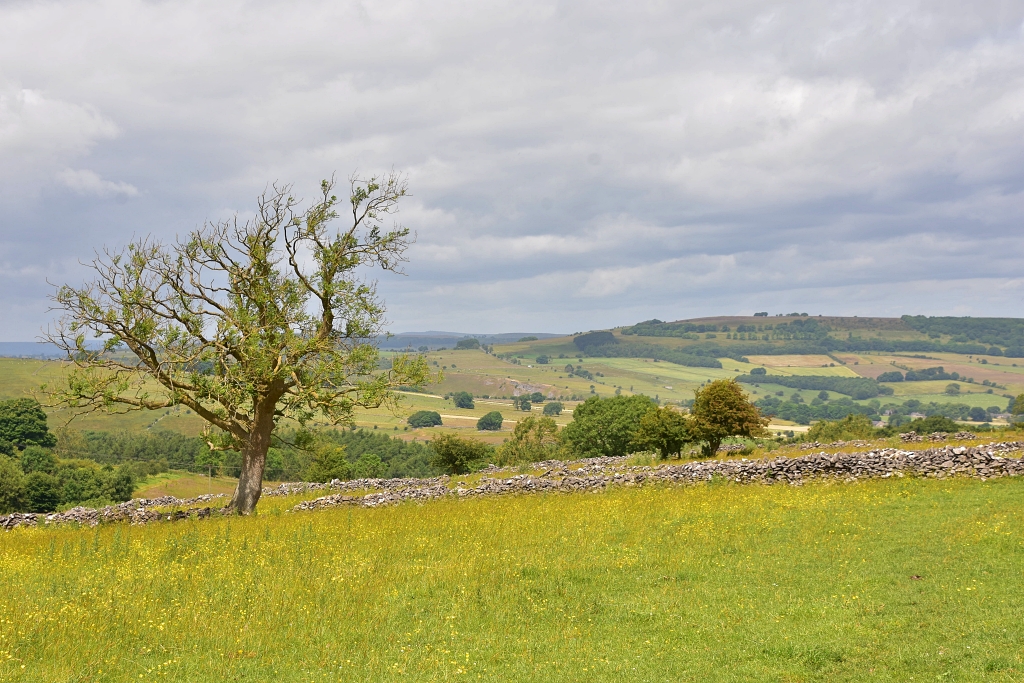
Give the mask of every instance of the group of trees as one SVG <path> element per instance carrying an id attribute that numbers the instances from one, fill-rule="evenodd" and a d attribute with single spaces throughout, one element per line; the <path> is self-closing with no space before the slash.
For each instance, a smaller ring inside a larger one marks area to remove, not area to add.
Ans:
<path id="1" fill-rule="evenodd" d="M 697 389 L 690 414 L 685 414 L 670 406 L 661 407 L 649 397 L 639 395 L 602 398 L 595 396 L 578 405 L 573 412 L 573 421 L 560 431 L 552 418 L 529 416 L 519 420 L 510 438 L 498 448 L 492 448 L 473 439 L 443 434 L 431 442 L 436 465 L 456 474 L 485 461 L 505 465 L 539 461 L 559 456 L 577 458 L 623 455 L 638 451 L 654 451 L 664 458 L 679 454 L 687 444 L 699 445 L 703 456 L 708 457 L 716 453 L 724 438 L 732 436 L 752 437 L 764 435 L 766 421 L 749 401 L 738 384 L 731 380 L 717 380 Z"/>
<path id="2" fill-rule="evenodd" d="M 80 504 L 103 505 L 130 499 L 135 488 L 136 478 L 132 467 L 126 463 L 116 467 L 81 458 L 60 458 L 53 452 L 59 441 L 48 429 L 45 413 L 36 401 L 29 399 L 15 399 L 0 402 L 0 514 L 15 512 L 52 512 L 60 507 Z"/>
<path id="3" fill-rule="evenodd" d="M 894 393 L 892 387 L 882 386 L 874 380 L 866 378 L 841 377 L 820 375 L 814 376 L 809 375 L 799 376 L 767 375 L 763 372 L 755 374 L 754 370 L 764 370 L 756 367 L 750 374 L 740 375 L 735 379 L 739 382 L 758 385 L 769 384 L 790 388 L 808 390 L 824 390 L 848 395 L 857 400 L 869 399 L 881 395 L 890 395 Z"/>

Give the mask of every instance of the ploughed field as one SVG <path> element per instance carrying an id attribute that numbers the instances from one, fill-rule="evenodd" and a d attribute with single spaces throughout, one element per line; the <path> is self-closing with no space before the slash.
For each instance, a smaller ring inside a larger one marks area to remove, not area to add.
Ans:
<path id="1" fill-rule="evenodd" d="M 813 482 L 802 486 L 714 483 L 682 487 L 614 487 L 602 492 L 436 500 L 375 508 L 350 506 L 291 513 L 298 496 L 267 497 L 257 517 L 207 519 L 133 526 L 19 528 L 0 535 L 0 681 L 268 680 L 289 681 L 483 680 L 510 681 L 648 680 L 1020 680 L 1024 673 L 1024 481 L 1020 476 L 989 479 L 896 477 L 851 483 Z"/>

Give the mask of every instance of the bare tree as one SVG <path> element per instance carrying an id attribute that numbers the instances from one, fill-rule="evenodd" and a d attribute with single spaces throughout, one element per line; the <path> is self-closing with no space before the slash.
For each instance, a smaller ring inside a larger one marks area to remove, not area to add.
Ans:
<path id="1" fill-rule="evenodd" d="M 350 424 L 354 409 L 396 404 L 393 385 L 423 383 L 430 376 L 424 359 L 398 356 L 388 370 L 379 370 L 379 352 L 372 340 L 383 332 L 384 308 L 373 283 L 360 278 L 356 269 L 367 266 L 400 273 L 411 238 L 409 230 L 399 225 L 385 230 L 383 222 L 407 193 L 406 180 L 393 172 L 385 176 L 350 180 L 351 226 L 332 230 L 339 205 L 332 180 L 321 183 L 321 195 L 305 210 L 291 195 L 291 186 L 273 186 L 260 199 L 254 220 L 210 223 L 169 245 L 147 237 L 118 250 L 105 249 L 88 265 L 95 271 L 93 280 L 80 287 L 60 286 L 52 298 L 62 315 L 45 337 L 66 351 L 72 364 L 60 382 L 44 388 L 52 405 L 67 407 L 77 413 L 95 411 L 115 412 L 185 406 L 209 423 L 205 434 L 212 448 L 239 450 L 243 456 L 239 481 L 229 507 L 240 514 L 249 514 L 259 501 L 266 458 L 276 427 L 287 417 L 301 423 Z M 89 344 L 89 337 L 102 340 L 102 349 Z"/>

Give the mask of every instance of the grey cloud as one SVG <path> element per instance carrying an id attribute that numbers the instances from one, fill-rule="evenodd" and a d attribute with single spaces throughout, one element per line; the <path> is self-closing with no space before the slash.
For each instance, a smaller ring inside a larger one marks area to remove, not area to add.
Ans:
<path id="1" fill-rule="evenodd" d="M 643 318 L 790 309 L 869 314 L 913 312 L 1019 315 L 1024 121 L 1024 9 L 1003 2 L 798 2 L 769 6 L 744 0 L 696 3 L 529 2 L 503 3 L 266 2 L 178 3 L 105 0 L 0 5 L 0 216 L 0 281 L 6 286 L 4 339 L 28 339 L 47 319 L 44 281 L 81 278 L 75 263 L 103 243 L 120 244 L 136 234 L 174 235 L 210 219 L 248 211 L 267 181 L 294 181 L 300 196 L 329 172 L 407 170 L 413 193 L 400 218 L 420 235 L 405 277 L 380 279 L 396 329 L 463 327 L 481 332 L 520 329 L 563 331 L 631 322 Z"/>

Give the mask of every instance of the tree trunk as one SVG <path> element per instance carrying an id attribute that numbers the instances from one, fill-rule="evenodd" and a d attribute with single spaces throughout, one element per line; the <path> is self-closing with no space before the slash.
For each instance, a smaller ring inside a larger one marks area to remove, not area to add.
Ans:
<path id="1" fill-rule="evenodd" d="M 721 444 L 722 438 L 720 437 L 707 437 L 706 440 L 702 446 L 702 455 L 706 458 L 713 457 L 717 452 Z"/>
<path id="2" fill-rule="evenodd" d="M 271 435 L 274 426 L 273 415 L 273 404 L 268 410 L 257 412 L 256 422 L 242 451 L 243 458 L 237 487 L 227 508 L 241 515 L 249 515 L 255 508 L 262 493 L 262 482 L 268 450 L 271 444 Z"/>

